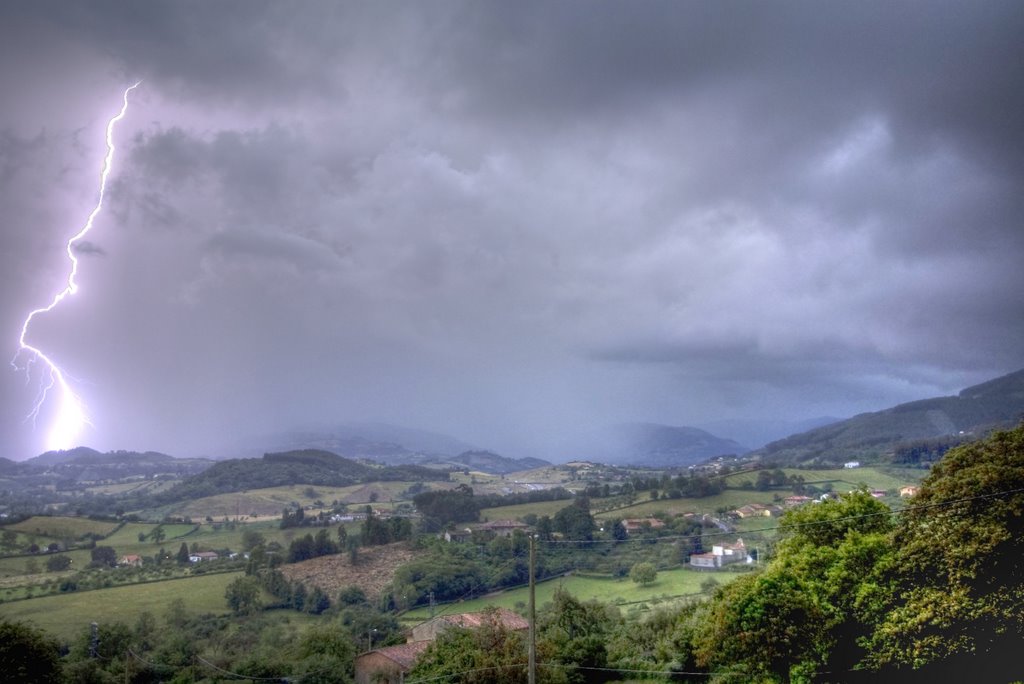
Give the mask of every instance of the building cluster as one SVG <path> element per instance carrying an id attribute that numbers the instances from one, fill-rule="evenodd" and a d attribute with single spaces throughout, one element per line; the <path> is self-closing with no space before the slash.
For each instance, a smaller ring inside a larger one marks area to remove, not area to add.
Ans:
<path id="1" fill-rule="evenodd" d="M 712 551 L 690 555 L 690 566 L 700 570 L 718 569 L 731 564 L 753 562 L 741 538 L 731 544 L 717 544 L 713 546 Z"/>

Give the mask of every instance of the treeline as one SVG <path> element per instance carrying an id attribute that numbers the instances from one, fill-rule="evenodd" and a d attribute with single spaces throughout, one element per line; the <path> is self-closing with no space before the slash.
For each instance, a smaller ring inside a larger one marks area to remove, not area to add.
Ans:
<path id="1" fill-rule="evenodd" d="M 574 494 L 561 486 L 547 489 L 535 490 L 525 492 L 504 494 L 485 494 L 475 495 L 480 509 L 561 500 L 572 499 Z"/>
<path id="2" fill-rule="evenodd" d="M 617 491 L 614 489 L 602 491 L 603 496 L 619 494 L 635 494 L 639 492 L 648 492 L 651 498 L 664 498 L 668 499 L 689 498 L 702 498 L 717 495 L 726 489 L 724 478 L 711 478 L 699 475 L 681 474 L 674 476 L 666 474 L 646 476 L 634 476 L 620 486 Z M 585 493 L 592 496 L 597 496 L 589 486 Z"/>
<path id="3" fill-rule="evenodd" d="M 898 444 L 894 449 L 892 460 L 893 464 L 908 465 L 922 465 L 937 462 L 951 449 L 963 443 L 965 439 L 958 437 L 944 437 L 939 438 L 920 440 Z"/>

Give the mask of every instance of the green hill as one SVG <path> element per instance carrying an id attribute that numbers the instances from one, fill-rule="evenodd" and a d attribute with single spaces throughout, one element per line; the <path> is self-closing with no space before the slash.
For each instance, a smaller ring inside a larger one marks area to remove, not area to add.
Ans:
<path id="1" fill-rule="evenodd" d="M 386 466 L 370 465 L 351 460 L 323 450 L 306 449 L 296 451 L 265 454 L 261 459 L 231 459 L 218 462 L 201 473 L 190 477 L 166 492 L 150 497 L 159 505 L 231 492 L 298 484 L 329 486 L 345 486 L 375 481 L 432 481 L 448 479 L 448 472 L 419 466 Z"/>
<path id="2" fill-rule="evenodd" d="M 764 460 L 784 464 L 806 463 L 837 464 L 848 460 L 877 461 L 900 460 L 900 454 L 921 444 L 938 453 L 959 442 L 980 437 L 993 429 L 1013 427 L 1024 418 L 1024 369 L 963 390 L 956 396 L 941 397 L 906 403 L 881 411 L 861 414 L 852 418 L 773 442 L 753 453 Z"/>

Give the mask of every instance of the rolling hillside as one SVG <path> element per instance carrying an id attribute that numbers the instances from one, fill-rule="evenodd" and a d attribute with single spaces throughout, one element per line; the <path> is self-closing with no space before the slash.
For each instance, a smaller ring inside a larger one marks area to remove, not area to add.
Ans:
<path id="1" fill-rule="evenodd" d="M 928 399 L 902 404 L 882 411 L 867 413 L 771 443 L 754 453 L 763 459 L 781 463 L 809 463 L 836 464 L 852 459 L 867 461 L 891 461 L 899 448 L 913 442 L 948 438 L 949 443 L 976 438 L 993 429 L 1016 426 L 1024 417 L 1024 369 L 963 390 L 958 395 Z"/>

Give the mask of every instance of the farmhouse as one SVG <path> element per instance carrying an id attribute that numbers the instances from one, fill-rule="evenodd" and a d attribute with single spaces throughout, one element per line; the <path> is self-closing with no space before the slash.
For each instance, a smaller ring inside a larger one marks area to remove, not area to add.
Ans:
<path id="1" fill-rule="evenodd" d="M 748 557 L 743 539 L 737 539 L 735 544 L 714 545 L 711 552 L 690 555 L 690 567 L 701 569 L 715 569 L 738 562 L 746 562 Z"/>
<path id="2" fill-rule="evenodd" d="M 899 493 L 900 497 L 911 497 L 916 495 L 919 491 L 919 487 L 915 485 L 908 485 L 900 488 Z"/>
<path id="3" fill-rule="evenodd" d="M 216 560 L 220 557 L 216 552 L 208 551 L 202 552 L 194 552 L 189 555 L 189 560 L 191 563 L 195 563 L 212 560 Z"/>
<path id="4" fill-rule="evenodd" d="M 511 537 L 516 530 L 526 531 L 529 526 L 523 523 L 513 520 L 496 520 L 498 521 L 488 522 L 475 527 L 478 531 L 492 535 L 496 537 Z"/>
<path id="5" fill-rule="evenodd" d="M 665 526 L 664 522 L 655 518 L 644 518 L 642 519 L 624 519 L 622 522 L 624 528 L 628 534 L 635 534 L 646 530 L 659 529 Z"/>
<path id="6" fill-rule="evenodd" d="M 802 505 L 812 501 L 812 498 L 804 495 L 795 495 L 784 498 L 783 502 L 786 507 L 794 507 Z"/>
<path id="7" fill-rule="evenodd" d="M 780 515 L 782 511 L 781 507 L 771 504 L 752 503 L 743 506 L 733 511 L 733 514 L 740 518 L 761 517 L 774 517 Z"/>
<path id="8" fill-rule="evenodd" d="M 356 657 L 354 664 L 355 684 L 399 684 L 403 679 L 405 674 L 411 670 L 420 654 L 424 651 L 431 642 L 427 641 L 413 641 L 408 643 L 369 651 Z"/>
<path id="9" fill-rule="evenodd" d="M 141 556 L 132 554 L 122 556 L 118 562 L 118 565 L 132 567 L 141 567 L 143 564 L 143 560 Z"/>

